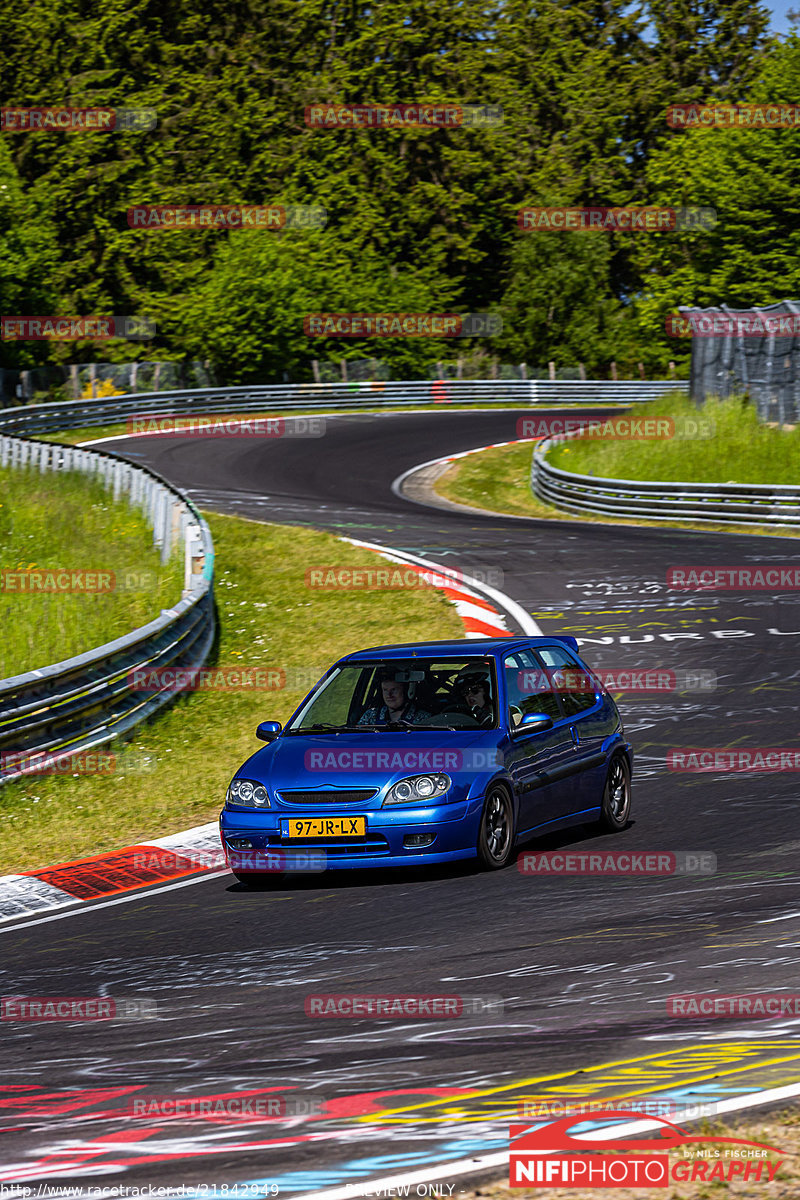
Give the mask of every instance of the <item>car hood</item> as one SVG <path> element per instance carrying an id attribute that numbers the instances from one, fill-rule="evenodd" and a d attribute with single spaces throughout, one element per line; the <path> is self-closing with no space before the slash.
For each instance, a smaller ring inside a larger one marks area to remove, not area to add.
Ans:
<path id="1" fill-rule="evenodd" d="M 258 750 L 237 772 L 238 777 L 252 779 L 274 789 L 303 787 L 311 789 L 327 788 L 379 787 L 410 775 L 444 771 L 453 776 L 465 774 L 472 776 L 481 770 L 493 770 L 497 761 L 495 751 L 503 732 L 498 729 L 487 730 L 451 731 L 432 730 L 385 734 L 378 732 L 300 735 L 285 736 Z"/>

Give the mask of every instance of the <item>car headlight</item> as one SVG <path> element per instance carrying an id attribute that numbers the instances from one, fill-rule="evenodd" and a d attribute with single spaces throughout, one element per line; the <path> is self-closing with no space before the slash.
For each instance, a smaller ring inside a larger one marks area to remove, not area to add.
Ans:
<path id="1" fill-rule="evenodd" d="M 229 785 L 226 795 L 226 804 L 258 809 L 270 807 L 269 797 L 266 789 L 262 785 L 246 779 L 234 779 Z"/>
<path id="2" fill-rule="evenodd" d="M 451 778 L 445 774 L 435 774 L 410 777 L 399 781 L 391 787 L 384 801 L 384 805 L 416 803 L 443 795 L 451 785 Z"/>

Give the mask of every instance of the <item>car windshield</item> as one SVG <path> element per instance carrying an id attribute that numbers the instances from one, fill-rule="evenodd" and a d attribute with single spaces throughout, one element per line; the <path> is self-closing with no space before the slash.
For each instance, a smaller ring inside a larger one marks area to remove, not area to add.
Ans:
<path id="1" fill-rule="evenodd" d="M 335 669 L 287 726 L 286 733 L 364 732 L 377 729 L 401 732 L 421 728 L 463 730 L 495 727 L 497 722 L 496 685 L 493 660 L 478 657 L 432 658 L 405 660 L 378 660 L 344 665 Z"/>

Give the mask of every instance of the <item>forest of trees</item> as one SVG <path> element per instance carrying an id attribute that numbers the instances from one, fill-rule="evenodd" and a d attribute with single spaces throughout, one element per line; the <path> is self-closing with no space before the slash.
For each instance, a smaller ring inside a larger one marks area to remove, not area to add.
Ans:
<path id="1" fill-rule="evenodd" d="M 612 359 L 626 375 L 641 361 L 650 377 L 664 375 L 669 359 L 685 362 L 690 346 L 667 337 L 664 318 L 680 304 L 746 307 L 796 296 L 800 290 L 800 128 L 673 130 L 665 119 L 667 105 L 685 102 L 800 102 L 800 36 L 768 37 L 769 11 L 748 0 L 570 0 L 407 0 L 105 0 L 31 0 L 3 6 L 2 105 L 155 109 L 158 123 L 149 132 L 3 132 L 0 136 L 0 309 L 3 314 L 137 314 L 155 319 L 159 334 L 150 342 L 1 342 L 0 365 L 18 368 L 65 361 L 209 360 L 227 382 L 311 378 L 311 359 L 379 358 L 391 363 L 396 377 L 425 374 L 428 364 L 480 347 L 420 339 L 316 339 L 303 333 L 307 312 L 491 312 L 502 316 L 504 331 L 481 346 L 505 362 L 584 364 L 589 376 L 607 377 Z M 522 232 L 515 219 L 523 205 L 711 205 L 719 216 L 714 229 L 662 233 Z M 329 214 L 325 228 L 248 231 L 130 229 L 126 213 L 134 205 L 319 204 Z M 485 103 L 503 108 L 503 123 L 439 129 L 316 129 L 304 123 L 305 107 L 319 103 Z"/>

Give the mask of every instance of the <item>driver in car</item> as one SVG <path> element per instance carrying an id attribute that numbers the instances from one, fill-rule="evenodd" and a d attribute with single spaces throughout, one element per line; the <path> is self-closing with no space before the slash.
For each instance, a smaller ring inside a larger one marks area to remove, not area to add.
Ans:
<path id="1" fill-rule="evenodd" d="M 403 681 L 395 680 L 395 670 L 383 670 L 380 676 L 383 705 L 367 709 L 358 721 L 358 725 L 396 723 L 402 722 L 415 723 L 428 719 L 432 714 L 418 707 L 409 695 L 408 685 Z"/>

